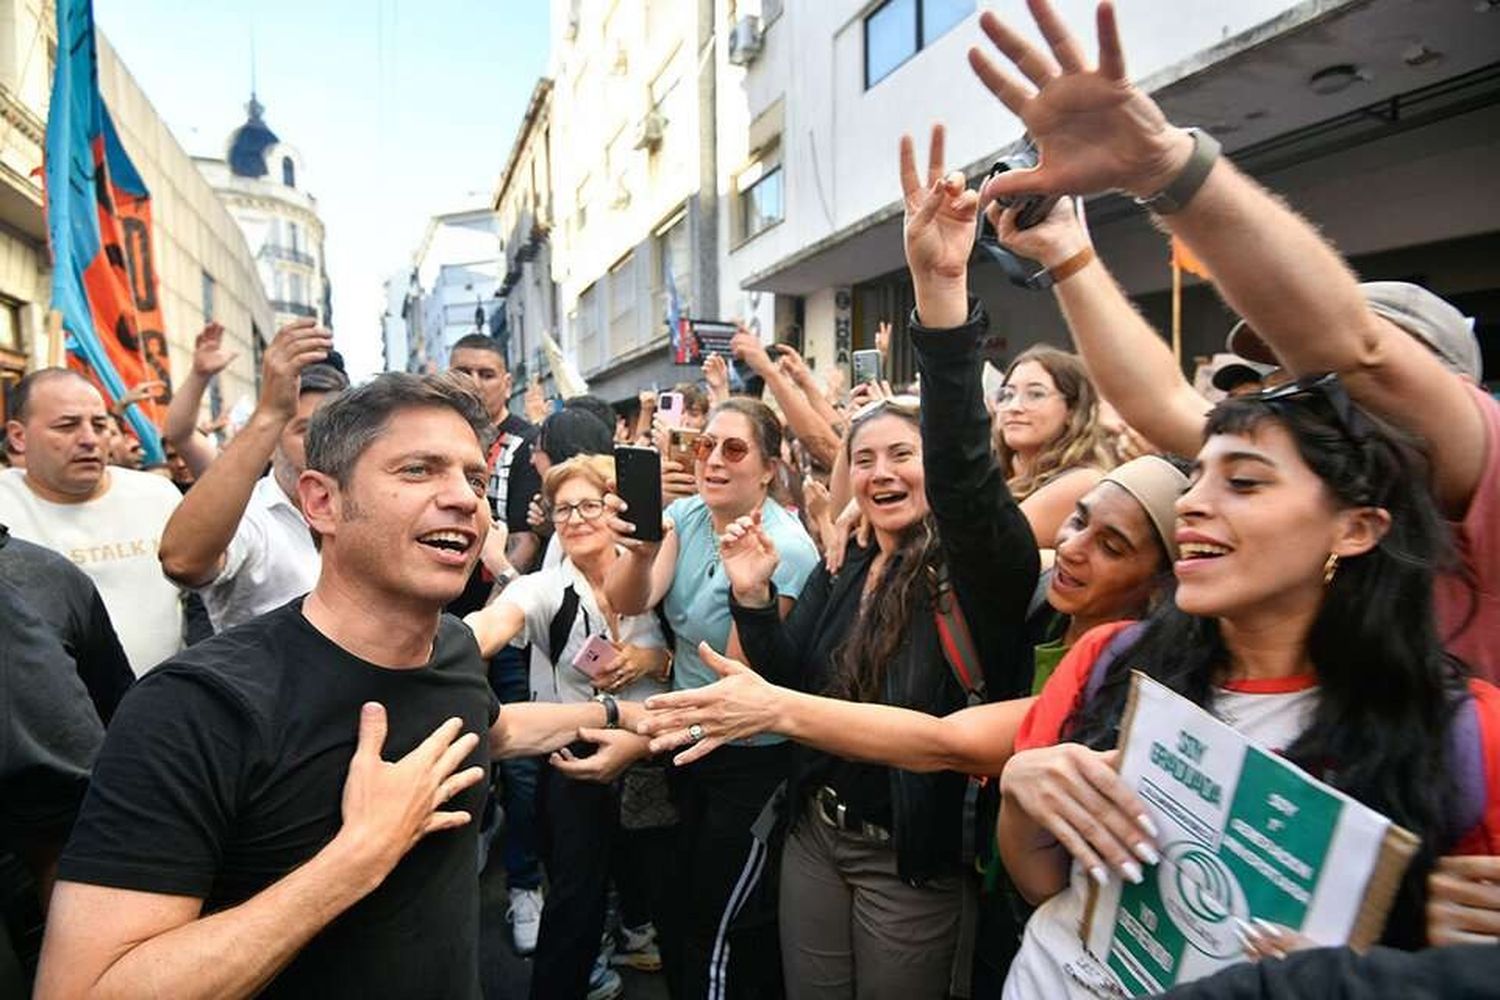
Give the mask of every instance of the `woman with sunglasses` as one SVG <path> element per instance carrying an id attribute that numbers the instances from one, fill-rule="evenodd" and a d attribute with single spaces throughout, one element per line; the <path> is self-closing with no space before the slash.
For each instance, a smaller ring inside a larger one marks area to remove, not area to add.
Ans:
<path id="1" fill-rule="evenodd" d="M 1151 878 L 1163 835 L 1112 768 L 1132 669 L 1140 669 L 1420 837 L 1422 846 L 1403 880 L 1385 930 L 1384 943 L 1411 948 L 1426 939 L 1428 877 L 1444 854 L 1488 855 L 1500 850 L 1500 796 L 1484 761 L 1500 728 L 1500 693 L 1483 681 L 1466 681 L 1460 665 L 1442 652 L 1433 614 L 1433 568 L 1445 554 L 1445 537 L 1415 451 L 1355 409 L 1334 377 L 1324 376 L 1222 403 L 1211 413 L 1190 488 L 1177 505 L 1176 599 L 1140 626 L 1113 625 L 1094 630 L 1069 652 L 1024 721 L 1003 776 L 999 841 L 1014 884 L 1039 908 L 1032 918 L 1006 985 L 1006 997 L 1093 997 L 1118 984 L 1107 967 L 1085 952 L 1077 930 L 1091 881 Z"/>
<path id="2" fill-rule="evenodd" d="M 1105 434 L 1099 423 L 1099 398 L 1079 357 L 1046 345 L 1036 345 L 1023 352 L 1009 366 L 996 396 L 995 446 L 1010 489 L 1039 539 L 1051 539 L 1074 510 L 1078 499 L 1096 484 L 1112 464 Z"/>
<path id="3" fill-rule="evenodd" d="M 513 579 L 489 606 L 465 618 L 486 658 L 518 637 L 533 645 L 531 689 L 534 700 L 573 703 L 603 698 L 609 711 L 612 694 L 634 702 L 667 689 L 668 649 L 654 614 L 621 614 L 612 607 L 604 588 L 605 575 L 620 557 L 606 519 L 605 496 L 614 474 L 612 458 L 580 455 L 550 468 L 543 479 L 544 500 L 565 558 L 560 564 L 517 579 L 505 566 L 494 567 L 500 579 Z M 582 736 L 599 747 L 588 760 L 593 781 L 575 780 L 574 752 L 555 753 L 539 775 L 537 812 L 549 881 L 533 965 L 531 996 L 539 998 L 582 996 L 608 976 L 619 977 L 605 966 L 595 967 L 604 925 L 606 894 L 616 840 L 630 836 L 620 829 L 620 797 L 609 779 L 646 754 L 645 740 L 619 730 L 584 730 Z M 662 862 L 638 862 L 641 876 L 662 875 Z M 603 658 L 580 658 L 593 650 L 613 651 Z"/>
<path id="4" fill-rule="evenodd" d="M 738 518 L 756 514 L 784 557 L 775 574 L 778 614 L 789 612 L 818 561 L 816 548 L 796 517 L 768 496 L 781 451 L 781 428 L 773 412 L 760 401 L 736 397 L 717 404 L 694 448 L 697 495 L 673 502 L 664 512 L 668 530 L 662 543 L 648 543 L 631 538 L 631 526 L 617 517 L 609 520 L 627 554 L 613 565 L 607 580 L 608 599 L 620 612 L 638 614 L 660 604 L 675 635 L 672 684 L 678 691 L 711 683 L 717 676 L 699 657 L 699 643 L 737 650 L 729 604 L 729 581 L 721 560 L 718 537 Z M 664 947 L 674 949 L 674 930 L 680 935 L 681 961 L 664 954 L 679 1000 L 707 996 L 713 983 L 732 982 L 731 993 L 758 985 L 775 989 L 779 979 L 774 920 L 754 921 L 742 913 L 732 938 L 728 932 L 744 899 L 739 887 L 752 844 L 750 829 L 763 804 L 787 773 L 790 748 L 781 737 L 762 736 L 728 748 L 714 758 L 674 771 L 674 796 L 681 815 L 676 927 L 662 927 Z"/>

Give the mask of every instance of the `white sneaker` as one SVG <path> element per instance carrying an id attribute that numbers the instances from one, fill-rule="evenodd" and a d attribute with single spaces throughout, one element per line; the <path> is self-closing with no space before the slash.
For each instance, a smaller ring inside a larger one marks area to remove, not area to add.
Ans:
<path id="1" fill-rule="evenodd" d="M 621 945 L 609 956 L 610 964 L 619 967 L 626 967 L 645 972 L 655 972 L 661 970 L 662 964 L 660 952 L 656 940 L 657 934 L 653 925 L 648 923 L 639 928 L 620 927 Z"/>
<path id="2" fill-rule="evenodd" d="M 511 922 L 515 950 L 522 956 L 531 955 L 536 949 L 543 905 L 543 894 L 537 889 L 510 889 L 510 910 L 507 918 Z"/>
<path id="3" fill-rule="evenodd" d="M 602 954 L 596 961 L 591 973 L 586 1000 L 616 1000 L 624 994 L 624 985 L 622 977 L 607 965 Z"/>

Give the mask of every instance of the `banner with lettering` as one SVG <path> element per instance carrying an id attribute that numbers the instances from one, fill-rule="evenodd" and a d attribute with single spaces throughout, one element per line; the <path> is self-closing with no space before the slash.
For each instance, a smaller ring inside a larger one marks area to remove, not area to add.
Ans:
<path id="1" fill-rule="evenodd" d="M 150 194 L 121 143 L 99 91 L 97 53 L 91 0 L 57 0 L 58 51 L 46 133 L 45 172 L 49 237 L 53 260 L 52 307 L 61 314 L 71 366 L 90 377 L 111 402 L 142 382 L 159 381 L 167 387 L 157 401 L 129 406 L 125 416 L 140 440 L 148 462 L 163 460 L 159 428 L 170 393 L 170 371 L 153 249 Z"/>
<path id="2" fill-rule="evenodd" d="M 1252 741 L 1169 689 L 1136 671 L 1122 734 L 1120 775 L 1144 801 L 1160 835 L 1161 863 L 1148 867 L 1140 885 L 1114 879 L 1094 893 L 1084 918 L 1083 936 L 1090 951 L 1132 996 L 1153 995 L 1245 959 L 1236 924 L 1258 918 L 1283 925 L 1321 945 L 1367 945 L 1378 939 L 1399 880 L 1416 847 L 1416 838 L 1390 821 Z"/>

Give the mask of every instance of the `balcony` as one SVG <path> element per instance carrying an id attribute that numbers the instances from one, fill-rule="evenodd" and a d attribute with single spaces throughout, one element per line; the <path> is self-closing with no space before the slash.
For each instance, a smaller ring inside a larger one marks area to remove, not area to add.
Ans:
<path id="1" fill-rule="evenodd" d="M 274 312 L 281 314 L 302 317 L 317 317 L 317 311 L 313 305 L 284 300 L 271 300 L 270 305 Z"/>
<path id="2" fill-rule="evenodd" d="M 317 263 L 312 255 L 300 250 L 271 243 L 267 243 L 262 246 L 260 253 L 262 257 L 295 263 L 311 268 Z"/>

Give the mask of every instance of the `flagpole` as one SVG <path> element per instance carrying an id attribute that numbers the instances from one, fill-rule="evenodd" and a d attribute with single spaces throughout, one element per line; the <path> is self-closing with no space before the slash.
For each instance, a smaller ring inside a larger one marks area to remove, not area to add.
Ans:
<path id="1" fill-rule="evenodd" d="M 1181 269 L 1174 254 L 1172 261 L 1172 339 L 1173 353 L 1179 367 L 1181 367 L 1181 314 L 1182 274 Z"/>
<path id="2" fill-rule="evenodd" d="M 55 368 L 64 366 L 65 360 L 63 318 L 62 314 L 59 310 L 51 309 L 46 314 L 44 326 L 48 338 L 46 367 Z"/>

